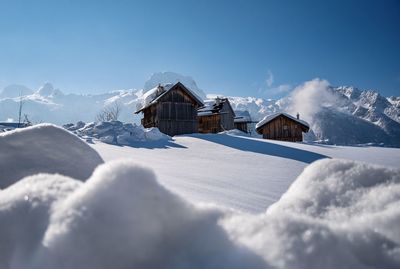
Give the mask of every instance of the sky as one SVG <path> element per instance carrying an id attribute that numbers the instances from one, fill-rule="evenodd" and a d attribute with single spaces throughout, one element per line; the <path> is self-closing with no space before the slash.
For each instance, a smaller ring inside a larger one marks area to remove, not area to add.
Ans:
<path id="1" fill-rule="evenodd" d="M 88 1 L 0 0 L 0 88 L 16 82 L 35 89 L 48 80 L 64 92 L 85 93 L 97 93 L 118 89 L 141 88 L 153 72 L 172 71 L 193 77 L 204 91 L 234 96 L 253 96 L 273 98 L 285 95 L 298 85 L 314 78 L 327 79 L 333 86 L 350 85 L 365 89 L 374 89 L 386 96 L 400 95 L 400 1 L 353 1 L 349 0 L 303 1 L 264 1 L 248 0 L 226 1 L 220 0 L 148 1 Z"/>

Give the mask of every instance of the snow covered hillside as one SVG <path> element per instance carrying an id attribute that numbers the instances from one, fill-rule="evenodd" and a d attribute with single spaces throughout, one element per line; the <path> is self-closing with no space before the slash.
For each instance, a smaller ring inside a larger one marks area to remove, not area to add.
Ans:
<path id="1" fill-rule="evenodd" d="M 0 269 L 50 269 L 60 267 L 65 269 L 182 268 L 279 268 L 313 269 L 326 268 L 398 268 L 400 264 L 400 237 L 398 231 L 398 222 L 400 218 L 400 171 L 397 167 L 400 156 L 400 149 L 367 147 L 343 147 L 271 141 L 225 134 L 178 136 L 162 145 L 153 141 L 147 141 L 123 147 L 96 142 L 90 146 L 107 162 L 97 167 L 89 178 L 83 182 L 71 175 L 81 169 L 79 161 L 71 163 L 67 172 L 57 163 L 50 174 L 39 174 L 40 169 L 18 180 L 0 191 Z M 0 134 L 0 145 L 6 143 L 14 164 L 25 163 L 40 165 L 47 162 L 48 153 L 84 160 L 71 154 L 70 150 L 81 148 L 87 150 L 89 146 L 68 131 L 48 124 Z M 15 154 L 25 148 L 23 136 L 49 141 L 35 149 L 35 155 Z"/>
<path id="2" fill-rule="evenodd" d="M 317 141 L 327 144 L 349 145 L 362 144 L 369 144 L 400 147 L 400 97 L 393 97 L 387 98 L 374 91 L 368 90 L 363 91 L 353 87 L 333 87 L 326 80 L 314 79 L 296 87 L 287 97 L 277 100 L 249 97 L 228 97 L 235 110 L 248 110 L 254 120 L 260 120 L 265 116 L 277 112 L 284 111 L 294 115 L 299 112 L 301 118 L 310 123 L 311 130 L 305 137 L 306 141 Z M 154 73 L 151 78 L 146 82 L 143 90 L 134 89 L 115 91 L 103 94 L 91 95 L 66 94 L 47 83 L 35 92 L 22 86 L 14 85 L 5 88 L 0 95 L 0 121 L 11 119 L 17 120 L 20 97 L 21 92 L 23 96 L 23 111 L 33 123 L 44 122 L 49 122 L 61 125 L 68 123 L 81 121 L 88 122 L 94 121 L 98 113 L 105 107 L 118 103 L 122 107 L 120 121 L 139 124 L 141 116 L 132 114 L 143 101 L 144 93 L 159 83 L 174 82 L 181 81 L 199 96 L 205 98 L 204 90 L 199 89 L 193 78 L 170 72 Z"/>
<path id="3" fill-rule="evenodd" d="M 394 167 L 399 167 L 400 149 L 394 148 L 368 147 L 355 147 L 320 145 L 312 145 L 297 143 L 274 141 L 224 134 L 195 134 L 197 135 L 175 136 L 172 141 L 164 141 L 160 143 L 138 143 L 129 147 L 117 147 L 101 143 L 92 144 L 92 146 L 102 157 L 106 161 L 122 159 L 131 159 L 139 164 L 152 167 L 161 182 L 187 199 L 194 202 L 210 202 L 245 211 L 255 213 L 263 212 L 267 207 L 278 200 L 307 165 L 317 160 L 327 158 L 336 158 L 360 161 Z"/>
<path id="4" fill-rule="evenodd" d="M 302 119 L 310 123 L 312 131 L 306 135 L 306 141 L 318 141 L 329 144 L 349 145 L 362 144 L 370 144 L 400 147 L 400 102 L 398 97 L 385 98 L 375 91 L 369 90 L 360 90 L 354 87 L 333 87 L 326 80 L 315 79 L 295 88 L 287 97 L 277 100 L 247 97 L 229 97 L 231 104 L 235 110 L 248 110 L 252 116 L 254 120 L 261 120 L 264 116 L 278 112 L 284 111 L 295 115 L 298 111 Z"/>

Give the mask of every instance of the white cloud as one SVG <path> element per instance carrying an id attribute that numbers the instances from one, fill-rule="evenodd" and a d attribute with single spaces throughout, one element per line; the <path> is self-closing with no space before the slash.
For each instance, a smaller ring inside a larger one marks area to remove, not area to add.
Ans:
<path id="1" fill-rule="evenodd" d="M 292 90 L 292 86 L 289 84 L 283 84 L 275 86 L 274 85 L 274 81 L 275 83 L 273 72 L 272 74 L 271 70 L 268 70 L 267 73 L 267 77 L 265 81 L 265 85 L 264 85 L 260 88 L 259 89 L 259 93 L 261 93 L 271 95 L 273 96 L 282 94 L 287 93 L 291 90 Z"/>
<path id="2" fill-rule="evenodd" d="M 269 70 L 268 69 L 266 83 L 268 87 L 271 87 L 273 85 L 274 81 L 274 77 L 271 71 Z"/>
<path id="3" fill-rule="evenodd" d="M 274 87 L 270 89 L 268 89 L 268 92 L 274 94 L 274 95 L 279 94 L 288 93 L 291 89 L 292 91 L 292 86 L 289 84 L 281 84 L 281 85 Z"/>
<path id="4" fill-rule="evenodd" d="M 329 91 L 330 83 L 326 80 L 316 78 L 306 82 L 296 87 L 290 95 L 290 112 L 294 114 L 298 112 L 304 118 L 307 120 L 312 120 L 315 114 L 317 114 L 322 108 L 327 106 L 331 106 L 337 103 L 337 98 Z"/>

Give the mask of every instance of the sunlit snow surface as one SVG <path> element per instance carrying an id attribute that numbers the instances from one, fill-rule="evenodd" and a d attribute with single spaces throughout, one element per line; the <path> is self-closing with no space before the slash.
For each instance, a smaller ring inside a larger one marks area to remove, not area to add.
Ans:
<path id="1" fill-rule="evenodd" d="M 173 141 L 163 141 L 156 143 L 137 143 L 135 147 L 117 147 L 99 143 L 92 145 L 100 154 L 105 161 L 128 158 L 139 164 L 153 168 L 161 183 L 193 202 L 212 202 L 217 204 L 253 213 L 264 212 L 268 206 L 277 201 L 290 185 L 309 163 L 322 158 L 337 158 L 355 160 L 394 167 L 399 167 L 400 159 L 400 149 L 372 147 L 344 147 L 324 145 L 314 145 L 266 140 L 223 134 L 195 134 L 183 136 L 175 136 Z"/>
<path id="2" fill-rule="evenodd" d="M 225 135 L 197 135 L 176 137 L 174 141 L 158 141 L 138 143 L 133 147 L 123 147 L 99 143 L 92 146 L 106 162 L 97 168 L 87 181 L 83 182 L 61 175 L 40 174 L 27 177 L 0 191 L 0 268 L 13 269 L 94 268 L 98 269 L 155 268 L 400 268 L 400 170 L 395 168 L 398 164 L 399 150 L 386 148 L 361 148 L 327 147 L 252 139 Z M 329 159 L 325 157 L 337 157 L 364 161 Z M 387 166 L 372 165 L 363 162 L 381 163 Z M 108 161 L 127 157 L 132 160 Z M 34 157 L 41 158 L 40 150 Z M 78 144 L 72 143 L 71 150 Z M 55 153 L 61 149 L 54 147 Z M 196 203 L 200 201 L 214 204 Z"/>

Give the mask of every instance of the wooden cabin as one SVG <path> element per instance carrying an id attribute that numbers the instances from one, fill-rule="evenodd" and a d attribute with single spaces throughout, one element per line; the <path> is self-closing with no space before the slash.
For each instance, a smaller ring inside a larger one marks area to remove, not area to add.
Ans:
<path id="1" fill-rule="evenodd" d="M 264 139 L 271 139 L 276 140 L 289 141 L 294 142 L 303 141 L 303 132 L 306 133 L 309 129 L 308 123 L 300 119 L 298 113 L 296 118 L 286 113 L 277 113 L 272 115 L 266 116 L 264 119 L 257 123 L 256 128 L 257 133 L 262 134 Z"/>
<path id="2" fill-rule="evenodd" d="M 235 114 L 227 98 L 218 98 L 211 100 L 205 101 L 205 106 L 198 109 L 198 133 L 216 133 L 228 130 L 234 129 L 234 120 Z"/>
<path id="3" fill-rule="evenodd" d="M 248 125 L 252 123 L 251 117 L 248 111 L 235 111 L 235 115 L 236 115 L 234 119 L 234 128 L 242 131 L 246 133 L 248 133 L 250 132 L 249 127 Z"/>
<path id="4" fill-rule="evenodd" d="M 134 114 L 143 113 L 143 119 L 140 121 L 145 128 L 156 127 L 162 132 L 171 136 L 182 134 L 196 133 L 198 131 L 197 110 L 198 108 L 203 106 L 202 100 L 194 93 L 189 89 L 185 87 L 182 83 L 159 85 L 143 95 L 144 102 Z"/>

